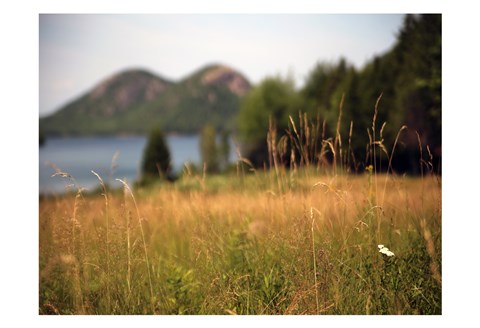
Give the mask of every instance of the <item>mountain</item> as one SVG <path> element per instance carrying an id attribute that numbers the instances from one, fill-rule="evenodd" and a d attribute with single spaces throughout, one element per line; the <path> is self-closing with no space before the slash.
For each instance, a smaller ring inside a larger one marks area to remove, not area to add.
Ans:
<path id="1" fill-rule="evenodd" d="M 110 134 L 145 134 L 155 125 L 160 125 L 165 132 L 188 133 L 196 133 L 208 122 L 212 124 L 218 129 L 233 127 L 235 117 L 239 110 L 240 100 L 250 89 L 250 84 L 246 78 L 232 68 L 222 65 L 209 65 L 195 72 L 177 83 L 172 82 L 142 70 L 130 70 L 113 75 L 96 86 L 89 92 L 63 107 L 53 114 L 40 120 L 40 130 L 46 135 L 87 135 Z"/>

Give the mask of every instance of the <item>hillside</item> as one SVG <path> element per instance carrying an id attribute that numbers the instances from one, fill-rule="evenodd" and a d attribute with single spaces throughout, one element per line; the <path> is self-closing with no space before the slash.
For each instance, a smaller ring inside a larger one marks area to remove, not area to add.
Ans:
<path id="1" fill-rule="evenodd" d="M 176 83 L 164 79 L 142 70 L 132 70 L 113 75 L 97 85 L 89 92 L 63 107 L 50 116 L 40 119 L 40 130 L 46 135 L 81 135 L 145 133 L 154 125 L 160 125 L 166 132 L 187 133 L 197 133 L 207 121 L 219 128 L 232 128 L 235 117 L 239 110 L 240 98 L 244 96 L 250 88 L 250 84 L 245 77 L 231 68 L 220 65 L 210 65 L 195 72 L 186 78 Z"/>

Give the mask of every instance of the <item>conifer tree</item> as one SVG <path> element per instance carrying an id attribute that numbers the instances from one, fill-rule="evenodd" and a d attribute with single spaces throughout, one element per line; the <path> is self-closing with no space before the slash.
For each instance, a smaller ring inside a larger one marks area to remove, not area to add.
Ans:
<path id="1" fill-rule="evenodd" d="M 143 156 L 142 169 L 142 181 L 145 182 L 157 178 L 168 178 L 171 168 L 171 163 L 170 152 L 166 143 L 163 133 L 159 127 L 155 127 L 150 132 Z"/>

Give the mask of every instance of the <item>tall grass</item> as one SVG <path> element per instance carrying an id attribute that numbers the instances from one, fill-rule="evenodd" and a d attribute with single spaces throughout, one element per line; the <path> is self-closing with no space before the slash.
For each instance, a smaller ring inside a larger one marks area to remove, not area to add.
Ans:
<path id="1" fill-rule="evenodd" d="M 356 161 L 351 149 L 352 121 L 349 128 L 348 146 L 342 147 L 340 105 L 335 138 L 325 138 L 325 122 L 318 117 L 311 122 L 303 112 L 296 119 L 289 117 L 289 129 L 280 137 L 272 120 L 267 135 L 269 161 L 263 170 L 254 168 L 238 151 L 237 172 L 229 175 L 211 177 L 204 172 L 195 176 L 187 167 L 184 176 L 174 184 L 163 184 L 132 190 L 124 180 L 117 180 L 123 185 L 124 195 L 108 189 L 97 173 L 102 190 L 100 195 L 82 193 L 41 200 L 39 217 L 40 237 L 40 280 L 39 313 L 44 314 L 402 314 L 441 314 L 441 179 L 432 172 L 419 178 L 395 175 L 391 163 L 399 137 L 406 127 L 401 127 L 390 151 L 384 143 L 381 128 L 378 137 L 374 117 L 370 133 L 371 167 L 361 174 L 347 174 Z M 377 150 L 386 154 L 389 163 L 385 174 L 375 167 Z M 378 244 L 387 246 L 396 256 L 388 256 L 379 252 Z M 420 164 L 430 169 L 432 160 L 421 157 Z"/>

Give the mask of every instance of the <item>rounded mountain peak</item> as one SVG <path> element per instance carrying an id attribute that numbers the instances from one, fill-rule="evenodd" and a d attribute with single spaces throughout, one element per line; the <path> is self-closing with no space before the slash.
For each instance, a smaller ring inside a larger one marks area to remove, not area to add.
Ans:
<path id="1" fill-rule="evenodd" d="M 107 116 L 113 115 L 114 112 L 121 112 L 126 110 L 133 105 L 139 102 L 146 101 L 151 101 L 155 99 L 167 89 L 171 83 L 154 75 L 147 71 L 139 69 L 131 69 L 113 75 L 99 84 L 90 92 L 89 97 L 91 101 L 99 100 L 105 97 L 109 97 L 111 104 L 104 110 Z"/>
<path id="2" fill-rule="evenodd" d="M 205 85 L 211 85 L 209 84 L 220 85 L 225 85 L 230 91 L 238 96 L 243 96 L 247 93 L 250 88 L 250 84 L 244 76 L 230 67 L 225 65 L 213 65 L 205 69 L 201 77 L 201 83 Z"/>

